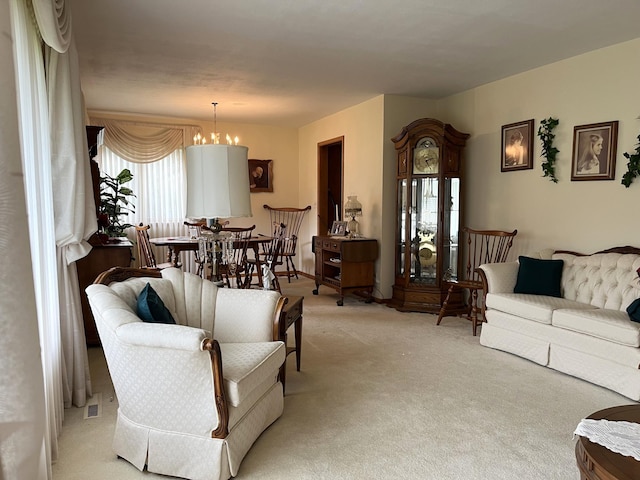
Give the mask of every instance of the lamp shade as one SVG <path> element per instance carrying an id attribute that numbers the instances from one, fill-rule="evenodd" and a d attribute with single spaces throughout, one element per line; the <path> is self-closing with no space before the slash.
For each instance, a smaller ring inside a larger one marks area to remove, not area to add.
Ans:
<path id="1" fill-rule="evenodd" d="M 345 205 L 345 215 L 354 217 L 357 216 L 362 216 L 362 205 L 357 199 L 357 195 L 349 196 L 348 195 L 348 199 Z"/>
<path id="2" fill-rule="evenodd" d="M 203 145 L 193 145 L 186 148 L 187 168 L 187 217 L 196 218 L 218 218 L 247 217 L 252 216 L 250 197 L 248 161 L 248 150 L 246 146 L 216 144 L 207 144 Z"/>

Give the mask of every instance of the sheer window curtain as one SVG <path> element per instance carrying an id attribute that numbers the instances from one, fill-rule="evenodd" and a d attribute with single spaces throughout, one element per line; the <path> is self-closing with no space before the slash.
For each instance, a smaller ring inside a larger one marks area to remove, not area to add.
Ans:
<path id="1" fill-rule="evenodd" d="M 126 185 L 133 190 L 136 196 L 133 200 L 135 207 L 135 213 L 129 213 L 125 222 L 135 225 L 142 223 L 151 225 L 150 235 L 154 237 L 167 237 L 184 235 L 186 229 L 183 223 L 186 209 L 186 174 L 183 149 L 179 148 L 167 156 L 155 162 L 145 163 L 139 163 L 128 161 L 120 157 L 104 145 L 100 145 L 98 160 L 100 171 L 114 177 L 124 168 L 128 168 L 133 174 L 133 180 Z M 128 237 L 135 242 L 135 232 L 130 231 Z"/>
<path id="2" fill-rule="evenodd" d="M 15 0 L 10 1 L 2 0 L 0 4 L 0 87 L 0 162 L 0 256 L 9 259 L 0 270 L 0 283 L 2 291 L 0 298 L 0 348 L 2 365 L 0 371 L 0 478 L 7 480 L 28 479 L 43 480 L 50 477 L 46 440 L 47 413 L 45 407 L 43 370 L 46 359 L 41 354 L 37 340 L 39 336 L 38 314 L 44 305 L 36 295 L 32 265 L 38 263 L 41 255 L 51 254 L 51 261 L 40 267 L 55 269 L 55 253 L 51 245 L 47 250 L 38 249 L 32 252 L 28 241 L 29 233 L 25 195 L 26 186 L 21 180 L 27 173 L 22 164 L 19 131 L 25 128 L 19 118 L 16 82 L 26 80 L 25 88 L 35 88 L 43 83 L 43 77 L 24 78 L 24 74 L 29 71 L 29 58 L 37 53 L 33 39 L 25 29 L 16 28 L 15 23 L 24 24 L 28 16 L 26 8 Z M 21 76 L 14 56 L 14 47 L 24 52 Z M 41 119 L 34 115 L 27 120 L 35 126 L 41 125 Z M 28 98 L 19 105 L 20 111 L 30 107 Z M 44 231 L 52 232 L 52 226 L 43 226 Z M 40 285 L 40 294 L 47 289 L 45 285 Z M 49 292 L 55 305 L 55 292 Z"/>

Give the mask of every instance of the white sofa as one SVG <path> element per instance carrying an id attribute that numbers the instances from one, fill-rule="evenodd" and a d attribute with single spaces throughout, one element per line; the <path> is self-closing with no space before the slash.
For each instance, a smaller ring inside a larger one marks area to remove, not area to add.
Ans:
<path id="1" fill-rule="evenodd" d="M 105 273 L 86 289 L 119 404 L 113 444 L 114 452 L 141 470 L 145 467 L 151 472 L 191 479 L 224 480 L 237 474 L 241 461 L 260 434 L 283 413 L 283 388 L 278 378 L 279 371 L 285 360 L 285 345 L 278 338 L 278 323 L 284 299 L 278 292 L 271 291 L 218 288 L 211 282 L 174 268 L 159 271 L 116 268 Z M 177 324 L 147 323 L 136 315 L 137 297 L 148 282 L 153 287 Z"/>
<path id="2" fill-rule="evenodd" d="M 640 401 L 640 323 L 631 321 L 625 309 L 640 296 L 637 270 L 640 266 L 640 249 L 629 247 L 620 247 L 590 255 L 581 255 L 568 252 L 555 252 L 550 258 L 563 260 L 561 279 L 561 298 L 513 292 L 518 277 L 519 263 L 486 264 L 480 267 L 485 287 L 484 318 L 480 339 L 482 345 L 515 354 L 540 364 L 613 390 L 636 401 Z"/>

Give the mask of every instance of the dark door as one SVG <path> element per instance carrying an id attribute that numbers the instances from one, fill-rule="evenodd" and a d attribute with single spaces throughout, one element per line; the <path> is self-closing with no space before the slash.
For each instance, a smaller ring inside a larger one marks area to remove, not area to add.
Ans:
<path id="1" fill-rule="evenodd" d="M 343 148 L 344 136 L 318 143 L 318 191 L 317 195 L 318 217 L 317 231 L 319 235 L 326 235 L 330 230 L 334 220 L 342 220 L 343 188 Z"/>

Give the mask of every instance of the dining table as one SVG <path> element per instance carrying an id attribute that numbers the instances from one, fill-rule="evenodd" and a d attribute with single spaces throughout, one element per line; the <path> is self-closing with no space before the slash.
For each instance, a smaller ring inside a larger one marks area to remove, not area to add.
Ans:
<path id="1" fill-rule="evenodd" d="M 198 238 L 194 238 L 187 236 L 178 236 L 176 237 L 165 237 L 149 238 L 150 243 L 158 247 L 167 247 L 167 261 L 177 268 L 182 268 L 183 264 L 181 258 L 180 253 L 184 251 L 198 251 L 199 247 L 199 242 Z M 249 248 L 253 250 L 256 263 L 256 268 L 258 279 L 258 283 L 262 285 L 262 273 L 259 250 L 260 245 L 271 242 L 273 238 L 268 236 L 258 235 L 246 239 Z"/>

